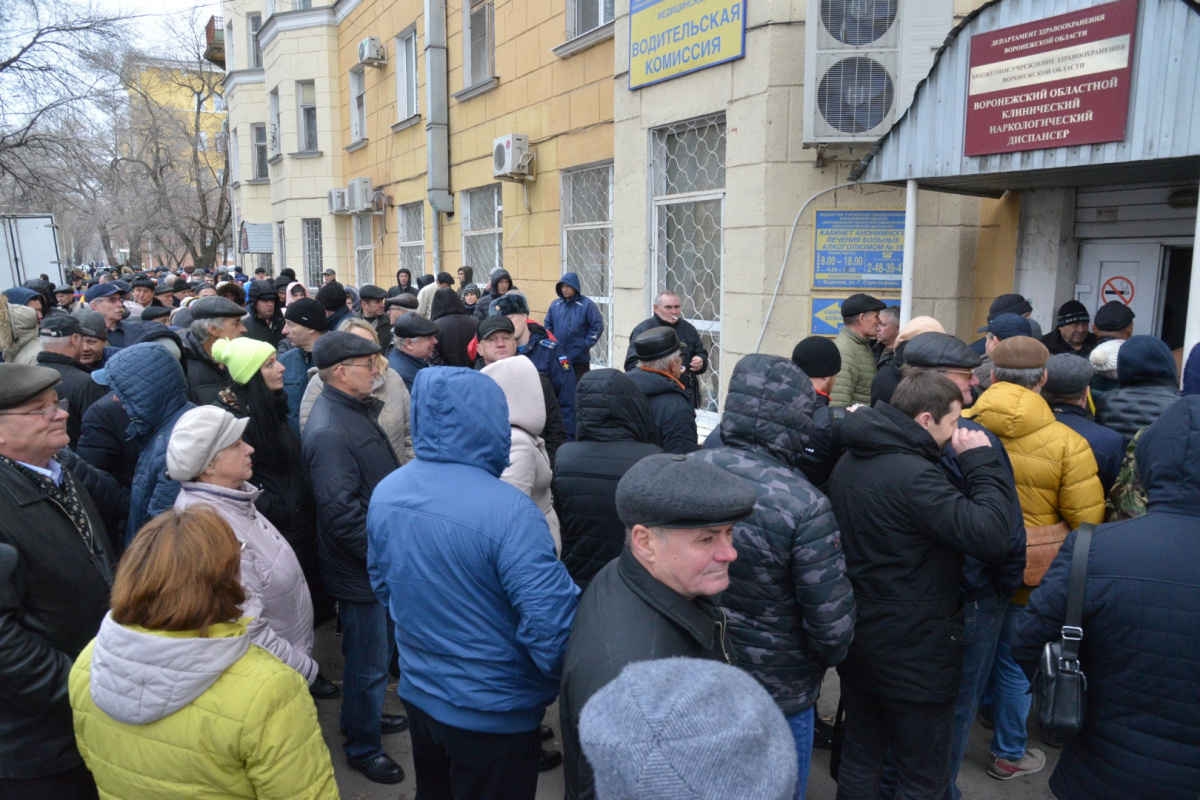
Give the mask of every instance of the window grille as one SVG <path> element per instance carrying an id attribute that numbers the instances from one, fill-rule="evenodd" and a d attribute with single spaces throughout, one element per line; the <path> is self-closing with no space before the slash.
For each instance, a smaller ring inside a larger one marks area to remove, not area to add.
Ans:
<path id="1" fill-rule="evenodd" d="M 373 216 L 369 214 L 354 215 L 354 241 L 356 260 L 356 272 L 358 285 L 371 284 L 375 283 L 374 266 L 374 245 Z"/>
<path id="2" fill-rule="evenodd" d="M 425 273 L 425 254 L 423 208 L 423 202 L 401 205 L 398 209 L 398 228 L 399 268 L 407 268 L 413 277 Z"/>
<path id="3" fill-rule="evenodd" d="M 608 165 L 564 172 L 562 179 L 562 271 L 577 273 L 583 294 L 596 303 L 604 319 L 605 331 L 591 352 L 591 362 L 596 368 L 612 366 L 612 294 L 611 251 L 613 227 L 612 218 L 612 194 L 613 166 Z"/>
<path id="4" fill-rule="evenodd" d="M 322 252 L 322 221 L 318 219 L 302 219 L 304 243 L 304 266 L 306 286 L 319 286 L 322 282 L 323 263 Z"/>
<path id="5" fill-rule="evenodd" d="M 496 184 L 464 191 L 463 216 L 463 266 L 473 266 L 474 274 L 481 283 L 486 282 L 492 270 L 503 265 L 502 240 L 502 200 L 501 185 Z"/>

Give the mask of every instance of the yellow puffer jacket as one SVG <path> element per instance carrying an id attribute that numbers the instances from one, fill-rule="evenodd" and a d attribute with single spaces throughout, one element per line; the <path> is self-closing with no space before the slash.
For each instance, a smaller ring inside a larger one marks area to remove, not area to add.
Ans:
<path id="1" fill-rule="evenodd" d="M 1026 527 L 1045 526 L 1064 521 L 1074 530 L 1083 522 L 1102 523 L 1104 514 L 1104 496 L 1094 456 L 1086 440 L 1056 419 L 1050 408 L 1039 394 L 1012 383 L 1002 382 L 990 386 L 963 415 L 983 425 L 1001 440 L 1011 460 L 1016 485 Z"/>
<path id="2" fill-rule="evenodd" d="M 245 621 L 210 626 L 208 638 L 198 637 L 195 632 L 172 633 L 116 624 L 108 615 L 97 636 L 80 654 L 68 678 L 77 745 L 98 786 L 101 797 L 116 800 L 149 800 L 237 798 L 336 800 L 339 796 L 329 754 L 318 725 L 316 711 L 304 678 L 267 651 L 250 644 Z"/>

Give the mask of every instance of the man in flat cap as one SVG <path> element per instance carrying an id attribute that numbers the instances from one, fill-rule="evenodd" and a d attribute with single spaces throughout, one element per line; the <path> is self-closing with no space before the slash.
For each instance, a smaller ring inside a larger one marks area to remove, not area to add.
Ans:
<path id="1" fill-rule="evenodd" d="M 841 355 L 842 366 L 831 394 L 831 406 L 837 408 L 858 404 L 869 405 L 871 401 L 871 384 L 877 371 L 875 355 L 872 348 L 879 320 L 879 312 L 886 307 L 885 303 L 867 294 L 858 293 L 850 296 L 841 305 L 843 324 L 834 341 Z"/>
<path id="2" fill-rule="evenodd" d="M 567 800 L 589 799 L 595 797 L 591 768 L 581 751 L 578 738 L 579 717 L 586 702 L 630 663 L 678 656 L 733 661 L 724 618 L 715 598 L 729 586 L 729 565 L 738 557 L 733 545 L 733 526 L 753 514 L 756 494 L 748 482 L 698 457 L 663 454 L 643 458 L 622 477 L 616 491 L 617 512 L 626 529 L 626 544 L 620 556 L 598 572 L 581 599 L 566 652 L 559 705 L 565 759 L 564 772 Z"/>
<path id="3" fill-rule="evenodd" d="M 84 295 L 85 302 L 93 310 L 103 315 L 107 332 L 107 339 L 109 346 L 116 348 L 124 347 L 126 343 L 126 331 L 123 321 L 125 313 L 124 306 L 120 298 L 120 290 L 114 283 L 102 283 L 90 287 Z"/>
<path id="4" fill-rule="evenodd" d="M 60 374 L 43 366 L 4 364 L 0 366 L 0 524 L 0 698 L 0 798 L 96 798 L 96 787 L 76 748 L 67 684 L 72 662 L 95 635 L 108 608 L 115 560 L 97 507 L 81 483 L 55 458 L 68 443 L 66 410 L 60 407 L 56 389 Z"/>
<path id="5" fill-rule="evenodd" d="M 387 354 L 391 350 L 393 334 L 392 329 L 393 322 L 389 320 L 389 316 L 385 311 L 386 291 L 381 287 L 367 283 L 359 288 L 359 293 L 362 319 L 374 327 L 383 353 Z"/>
<path id="6" fill-rule="evenodd" d="M 316 365 L 311 353 L 316 343 L 328 329 L 326 312 L 319 302 L 310 298 L 300 298 L 288 304 L 284 315 L 285 321 L 283 333 L 292 346 L 279 355 L 278 361 L 285 366 L 284 379 L 284 389 L 288 398 L 288 419 L 295 432 L 300 435 L 299 416 L 303 398 L 309 381 L 309 370 Z"/>
<path id="7" fill-rule="evenodd" d="M 317 338 L 312 354 L 325 388 L 314 403 L 302 435 L 302 452 L 308 475 L 312 475 L 317 511 L 320 569 L 327 592 L 338 600 L 342 632 L 342 651 L 345 658 L 341 727 L 346 733 L 344 748 L 349 764 L 374 782 L 388 784 L 403 781 L 404 771 L 382 748 L 381 733 L 396 733 L 407 728 L 407 720 L 400 715 L 383 715 L 389 652 L 387 611 L 373 593 L 367 570 L 367 512 L 373 489 L 400 463 L 377 419 L 383 403 L 372 395 L 378 371 L 378 344 L 346 331 L 332 331 Z"/>
<path id="8" fill-rule="evenodd" d="M 197 299 L 188 308 L 192 315 L 192 321 L 187 331 L 181 336 L 186 364 L 189 400 L 199 405 L 212 404 L 229 382 L 227 369 L 211 357 L 212 346 L 219 339 L 233 340 L 247 331 L 241 320 L 247 313 L 243 307 L 223 297 L 211 296 Z"/>
<path id="9" fill-rule="evenodd" d="M 77 302 L 74 288 L 69 284 L 57 285 L 54 291 L 54 297 L 57 304 L 58 308 L 68 313 L 73 313 L 80 304 Z"/>
<path id="10" fill-rule="evenodd" d="M 625 372 L 632 372 L 638 368 L 639 357 L 636 351 L 635 342 L 639 336 L 653 328 L 668 326 L 673 329 L 684 348 L 683 358 L 684 370 L 679 379 L 688 393 L 694 408 L 698 408 L 708 401 L 705 388 L 701 383 L 700 376 L 707 372 L 709 365 L 709 355 L 699 331 L 692 324 L 683 318 L 681 297 L 673 291 L 662 291 L 656 297 L 652 307 L 652 316 L 638 324 L 630 333 L 630 341 L 624 364 Z"/>
<path id="11" fill-rule="evenodd" d="M 169 309 L 179 308 L 179 304 L 175 298 L 173 290 L 173 284 L 170 282 L 164 282 L 156 285 L 154 292 L 154 302 Z"/>
<path id="12" fill-rule="evenodd" d="M 1097 462 L 1099 479 L 1106 497 L 1118 475 L 1124 455 L 1125 443 L 1121 434 L 1096 422 L 1089 407 L 1090 384 L 1096 373 L 1088 360 L 1070 357 L 1067 353 L 1049 357 L 1046 363 L 1046 380 L 1041 393 L 1053 412 L 1057 420 L 1073 430 L 1087 441 Z"/>
<path id="13" fill-rule="evenodd" d="M 438 325 L 418 313 L 406 313 L 398 319 L 393 329 L 393 350 L 388 356 L 389 365 L 401 376 L 411 395 L 416 375 L 421 370 L 431 365 L 430 360 L 437 343 Z"/>
<path id="14" fill-rule="evenodd" d="M 44 319 L 39 329 L 41 349 L 37 356 L 37 364 L 54 369 L 60 376 L 59 395 L 68 401 L 68 416 L 67 429 L 71 448 L 75 449 L 78 442 L 83 414 L 95 402 L 105 395 L 103 388 L 92 380 L 88 370 L 80 363 L 79 358 L 83 348 L 83 329 L 76 318 L 67 314 L 55 313 Z"/>
<path id="15" fill-rule="evenodd" d="M 1083 303 L 1076 300 L 1069 300 L 1061 305 L 1058 311 L 1055 330 L 1043 336 L 1041 340 L 1051 355 L 1062 353 L 1072 354 L 1087 358 L 1097 342 L 1097 336 L 1089 331 L 1090 315 Z"/>
<path id="16" fill-rule="evenodd" d="M 1029 320 L 1033 338 L 1042 339 L 1042 331 L 1039 324 L 1032 317 L 1033 308 L 1028 299 L 1018 293 L 1001 294 L 993 300 L 989 308 L 987 319 L 989 325 L 996 316 L 1010 313 L 1019 315 Z M 979 356 L 985 355 L 986 337 L 973 341 L 970 346 Z M 987 330 L 987 325 L 978 329 L 981 333 Z"/>
<path id="17" fill-rule="evenodd" d="M 1135 314 L 1131 308 L 1123 302 L 1114 300 L 1107 303 L 1097 309 L 1093 324 L 1094 332 L 1097 338 L 1097 344 L 1109 339 L 1127 340 L 1133 336 L 1133 329 Z"/>
<path id="18" fill-rule="evenodd" d="M 72 315 L 79 321 L 82 331 L 82 348 L 78 360 L 87 370 L 93 370 L 102 367 L 104 361 L 107 344 L 108 331 L 102 314 L 91 309 L 85 305 L 81 305 Z"/>
<path id="19" fill-rule="evenodd" d="M 194 290 L 192 285 L 186 277 L 178 277 L 173 280 L 169 279 L 172 290 L 172 296 L 176 306 L 182 305 L 183 301 L 194 296 Z"/>
<path id="20" fill-rule="evenodd" d="M 666 453 L 686 454 L 699 449 L 695 411 L 681 378 L 684 371 L 683 360 L 684 356 L 674 328 L 664 326 L 649 329 L 639 335 L 632 345 L 638 358 L 638 368 L 627 373 L 649 401 L 659 436 L 658 443 Z"/>

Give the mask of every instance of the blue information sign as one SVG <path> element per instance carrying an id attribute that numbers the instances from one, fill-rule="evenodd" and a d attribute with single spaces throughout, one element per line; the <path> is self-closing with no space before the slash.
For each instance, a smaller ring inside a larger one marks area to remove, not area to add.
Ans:
<path id="1" fill-rule="evenodd" d="M 814 287 L 873 289 L 879 291 L 901 289 L 905 212 L 901 210 L 817 210 L 815 215 L 814 258 Z"/>
<path id="2" fill-rule="evenodd" d="M 835 336 L 842 326 L 841 304 L 845 301 L 847 297 L 813 297 L 811 301 L 811 335 Z M 894 298 L 878 298 L 888 306 L 899 306 L 901 300 Z"/>

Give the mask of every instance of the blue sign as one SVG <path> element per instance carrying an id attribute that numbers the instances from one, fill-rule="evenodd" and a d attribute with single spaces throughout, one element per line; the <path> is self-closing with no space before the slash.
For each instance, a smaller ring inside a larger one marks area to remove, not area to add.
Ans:
<path id="1" fill-rule="evenodd" d="M 817 210 L 815 216 L 813 287 L 851 288 L 884 291 L 901 289 L 905 212 L 901 210 Z"/>
<path id="2" fill-rule="evenodd" d="M 813 297 L 811 301 L 811 326 L 810 331 L 812 335 L 835 336 L 842 327 L 841 305 L 847 297 Z M 893 298 L 880 298 L 887 306 L 900 306 L 900 300 Z"/>

